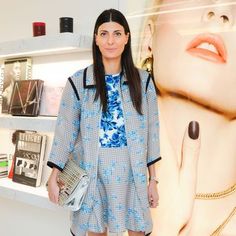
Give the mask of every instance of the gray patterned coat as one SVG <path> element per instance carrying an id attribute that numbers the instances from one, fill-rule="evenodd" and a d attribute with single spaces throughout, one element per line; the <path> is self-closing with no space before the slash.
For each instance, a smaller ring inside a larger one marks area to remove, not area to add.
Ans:
<path id="1" fill-rule="evenodd" d="M 82 69 L 69 78 L 64 89 L 57 121 L 51 153 L 48 162 L 48 166 L 57 168 L 62 170 L 67 160 L 70 153 L 73 153 L 74 158 L 81 167 L 86 170 L 91 179 L 86 198 L 85 196 L 84 205 L 88 212 L 92 211 L 93 201 L 97 175 L 99 140 L 99 126 L 102 114 L 99 100 L 94 102 L 95 88 L 95 82 L 93 76 L 93 65 L 88 67 L 86 75 Z M 159 125 L 157 103 L 157 98 L 154 85 L 147 72 L 140 70 L 142 85 L 142 109 L 143 115 L 139 115 L 133 106 L 130 96 L 126 76 L 122 76 L 120 89 L 124 116 L 129 155 L 136 188 L 143 209 L 144 219 L 150 219 L 150 213 L 147 192 L 147 167 L 160 159 L 159 130 Z M 79 211 L 72 214 L 72 230 L 76 235 L 85 236 L 86 225 L 80 226 L 78 222 L 80 212 Z M 152 224 L 147 224 L 146 233 L 152 232 Z"/>

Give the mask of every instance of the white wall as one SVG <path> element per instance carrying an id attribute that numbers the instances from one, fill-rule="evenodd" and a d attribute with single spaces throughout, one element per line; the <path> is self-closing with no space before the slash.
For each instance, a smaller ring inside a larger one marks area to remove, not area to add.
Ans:
<path id="1" fill-rule="evenodd" d="M 46 21 L 46 30 L 48 35 L 59 33 L 59 17 L 69 16 L 74 18 L 74 32 L 84 34 L 91 35 L 93 28 L 95 20 L 99 13 L 105 9 L 112 8 L 119 8 L 119 0 L 98 0 L 100 1 L 93 0 L 58 0 L 60 1 L 52 0 L 14 0 L 12 1 L 0 0 L 0 42 L 4 41 L 13 40 L 21 38 L 27 38 L 32 36 L 32 21 Z"/>

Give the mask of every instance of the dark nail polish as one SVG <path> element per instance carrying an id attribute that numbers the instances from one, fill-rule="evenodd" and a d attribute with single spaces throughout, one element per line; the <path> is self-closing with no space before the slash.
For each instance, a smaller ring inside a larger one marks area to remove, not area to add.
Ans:
<path id="1" fill-rule="evenodd" d="M 190 138 L 196 140 L 194 139 L 198 139 L 199 135 L 199 123 L 196 121 L 192 121 L 189 123 L 188 132 Z"/>

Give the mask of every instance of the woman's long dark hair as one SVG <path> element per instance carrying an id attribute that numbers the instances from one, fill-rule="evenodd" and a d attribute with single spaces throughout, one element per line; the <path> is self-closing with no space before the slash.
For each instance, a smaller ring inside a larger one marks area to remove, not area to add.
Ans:
<path id="1" fill-rule="evenodd" d="M 95 24 L 94 31 L 93 43 L 92 48 L 93 52 L 94 74 L 96 84 L 96 88 L 95 101 L 100 97 L 102 108 L 105 112 L 107 108 L 107 96 L 105 84 L 105 71 L 100 50 L 96 44 L 95 37 L 98 31 L 99 26 L 107 22 L 115 22 L 123 26 L 126 35 L 129 33 L 128 41 L 125 47 L 121 57 L 121 67 L 127 79 L 131 98 L 133 105 L 139 114 L 142 114 L 142 110 L 141 107 L 142 103 L 141 88 L 141 81 L 140 76 L 138 70 L 135 66 L 133 61 L 131 49 L 131 36 L 129 26 L 127 21 L 123 14 L 119 11 L 114 9 L 110 9 L 104 11 L 99 15 Z"/>

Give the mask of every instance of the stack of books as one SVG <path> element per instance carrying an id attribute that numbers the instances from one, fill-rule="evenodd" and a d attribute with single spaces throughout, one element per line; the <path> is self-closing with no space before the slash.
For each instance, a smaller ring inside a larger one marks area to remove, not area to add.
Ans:
<path id="1" fill-rule="evenodd" d="M 20 132 L 17 138 L 16 143 L 14 163 L 13 180 L 15 182 L 31 186 L 36 187 L 40 186 L 41 182 L 42 172 L 43 168 L 44 158 L 46 143 L 46 135 L 42 135 L 32 131 L 26 131 L 23 133 Z"/>
<path id="2" fill-rule="evenodd" d="M 7 154 L 0 154 L 0 178 L 7 177 L 8 173 L 8 161 Z"/>

